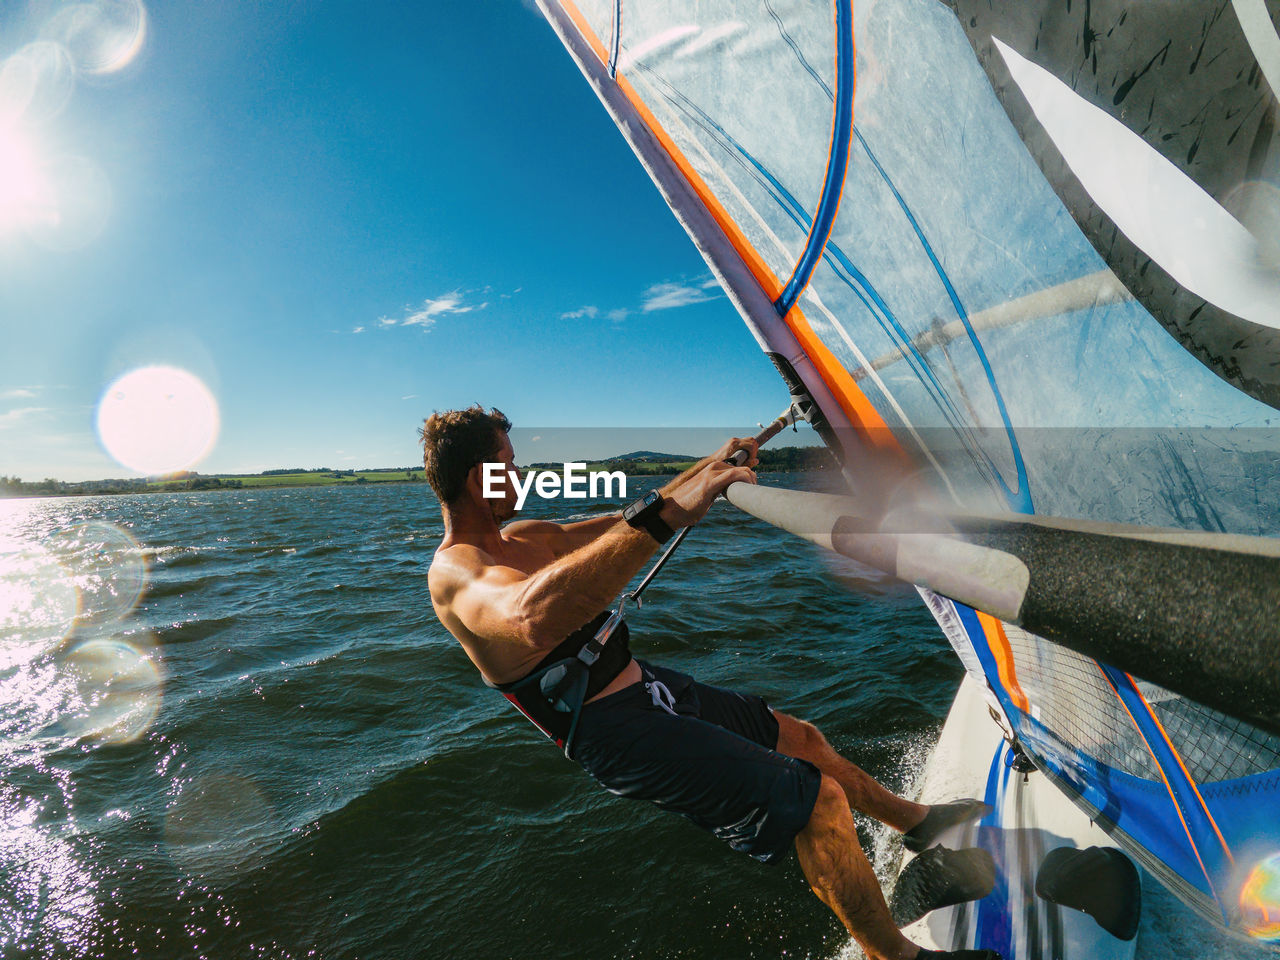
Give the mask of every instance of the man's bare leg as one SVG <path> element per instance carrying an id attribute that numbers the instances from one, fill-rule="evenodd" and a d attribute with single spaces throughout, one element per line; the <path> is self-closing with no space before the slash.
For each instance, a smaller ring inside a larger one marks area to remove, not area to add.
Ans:
<path id="1" fill-rule="evenodd" d="M 795 840 L 801 867 L 814 893 L 834 912 L 871 960 L 910 960 L 916 956 L 918 946 L 905 938 L 893 923 L 877 879 L 860 845 L 844 789 L 833 777 L 823 775 L 817 800 L 807 825 Z"/>
<path id="2" fill-rule="evenodd" d="M 915 803 L 895 795 L 854 764 L 841 756 L 832 748 L 818 729 L 811 724 L 774 710 L 779 726 L 778 753 L 806 760 L 818 767 L 823 774 L 835 780 L 843 790 L 849 806 L 902 832 L 906 832 L 923 821 L 930 807 Z"/>

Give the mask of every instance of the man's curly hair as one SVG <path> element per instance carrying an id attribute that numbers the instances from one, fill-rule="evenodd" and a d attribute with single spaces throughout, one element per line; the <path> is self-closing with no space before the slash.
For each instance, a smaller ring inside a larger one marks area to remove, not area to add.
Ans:
<path id="1" fill-rule="evenodd" d="M 510 432 L 512 422 L 495 407 L 487 411 L 477 403 L 467 409 L 436 412 L 426 419 L 419 431 L 419 438 L 424 448 L 424 469 L 427 480 L 442 504 L 454 503 L 463 493 L 468 472 L 479 463 L 495 460 L 501 445 L 500 434 Z"/>

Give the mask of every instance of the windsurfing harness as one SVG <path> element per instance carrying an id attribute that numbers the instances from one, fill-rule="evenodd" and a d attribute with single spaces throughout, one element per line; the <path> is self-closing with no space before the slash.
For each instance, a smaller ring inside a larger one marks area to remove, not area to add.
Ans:
<path id="1" fill-rule="evenodd" d="M 628 627 L 616 611 L 605 610 L 560 643 L 522 679 L 498 685 L 485 678 L 486 684 L 502 693 L 506 698 L 571 758 L 573 739 L 582 706 L 617 677 L 631 660 Z"/>

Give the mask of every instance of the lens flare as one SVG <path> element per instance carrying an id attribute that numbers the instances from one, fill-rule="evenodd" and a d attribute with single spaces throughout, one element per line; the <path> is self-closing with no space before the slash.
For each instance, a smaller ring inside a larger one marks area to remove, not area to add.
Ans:
<path id="1" fill-rule="evenodd" d="M 56 222 L 57 199 L 55 188 L 44 169 L 37 149 L 28 137 L 18 130 L 0 125 L 0 238 L 36 227 L 52 227 Z"/>
<path id="2" fill-rule="evenodd" d="M 189 468 L 203 458 L 213 446 L 219 429 L 218 403 L 206 386 L 188 371 L 168 366 L 149 366 L 134 370 L 115 381 L 108 387 L 98 405 L 97 426 L 100 441 L 108 453 L 125 467 L 146 474 L 161 474 Z"/>
<path id="3" fill-rule="evenodd" d="M 67 734 L 76 739 L 89 739 L 104 743 L 132 742 L 148 730 L 158 713 L 161 704 L 162 676 L 157 658 L 123 640 L 91 640 L 76 647 L 64 658 L 64 670 L 75 682 L 77 689 L 76 704 L 60 719 Z"/>
<path id="4" fill-rule="evenodd" d="M 78 70 L 88 74 L 109 74 L 123 69 L 137 56 L 146 38 L 147 21 L 145 8 L 139 0 L 93 0 L 65 6 L 54 15 L 45 28 L 45 33 L 61 42 L 68 51 Z"/>
<path id="5" fill-rule="evenodd" d="M 264 839 L 271 829 L 274 814 L 270 804 L 256 785 L 246 778 L 230 775 L 206 775 L 187 783 L 166 814 L 165 837 L 171 857 L 194 874 L 231 874 L 251 864 L 257 857 Z"/>
<path id="6" fill-rule="evenodd" d="M 92 162 L 82 157 L 60 156 L 46 161 L 32 138 L 23 129 L 0 126 L 0 238 L 24 233 L 41 246 L 57 252 L 66 252 L 83 247 L 99 235 L 107 224 L 112 204 L 112 189 L 104 173 Z"/>
<path id="7" fill-rule="evenodd" d="M 1257 940 L 1280 941 L 1280 852 L 1265 858 L 1254 866 L 1241 890 L 1239 900 L 1242 913 L 1242 921 L 1248 933 Z"/>
<path id="8" fill-rule="evenodd" d="M 0 119 L 11 124 L 19 120 L 29 123 L 41 123 L 59 115 L 69 102 L 75 88 L 75 74 L 70 55 L 62 45 L 48 40 L 40 40 L 29 44 L 5 60 L 0 69 Z"/>
<path id="9" fill-rule="evenodd" d="M 54 534 L 45 541 L 45 546 L 55 553 L 80 592 L 80 612 L 76 625 L 80 634 L 109 627 L 124 618 L 137 604 L 145 588 L 147 569 L 144 551 L 130 534 L 114 524 L 102 521 L 92 521 Z"/>
<path id="10" fill-rule="evenodd" d="M 52 552 L 32 544 L 0 544 L 0 670 L 19 664 L 57 649 L 71 632 L 79 612 L 79 597 L 74 581 Z"/>

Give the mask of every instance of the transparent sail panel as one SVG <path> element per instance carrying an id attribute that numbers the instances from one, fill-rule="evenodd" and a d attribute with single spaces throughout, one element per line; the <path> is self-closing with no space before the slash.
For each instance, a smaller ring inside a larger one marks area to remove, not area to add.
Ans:
<path id="1" fill-rule="evenodd" d="M 719 0 L 695 3 L 633 3 L 625 6 L 619 69 L 635 87 L 656 118 L 780 282 L 785 284 L 802 251 L 823 184 L 831 135 L 835 43 L 828 8 L 815 18 L 815 4 L 793 0 Z"/>
<path id="2" fill-rule="evenodd" d="M 1199 783 L 1214 783 L 1267 773 L 1280 767 L 1280 738 L 1239 720 L 1232 718 L 1151 684 L 1143 683 L 1140 688 L 1187 767 L 1192 778 Z"/>
<path id="3" fill-rule="evenodd" d="M 1160 774 L 1145 743 L 1095 661 L 1015 627 L 1006 625 L 1005 629 L 1013 654 L 1018 683 L 1028 699 L 1030 717 L 1043 725 L 1072 750 L 1092 757 L 1100 763 L 1133 776 L 1159 781 Z"/>

